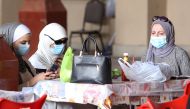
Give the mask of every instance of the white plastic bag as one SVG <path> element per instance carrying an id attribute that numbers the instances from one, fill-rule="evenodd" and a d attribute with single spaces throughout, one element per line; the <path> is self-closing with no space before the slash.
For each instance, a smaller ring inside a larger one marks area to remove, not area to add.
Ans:
<path id="1" fill-rule="evenodd" d="M 156 81 L 163 82 L 169 79 L 170 79 L 171 75 L 171 70 L 168 64 L 158 63 L 160 64 L 155 64 L 151 62 L 146 62 L 136 61 L 131 65 L 127 62 L 126 62 L 121 58 L 119 58 L 118 61 L 121 67 L 124 72 L 124 73 L 129 80 L 134 80 L 140 82 L 147 82 Z"/>

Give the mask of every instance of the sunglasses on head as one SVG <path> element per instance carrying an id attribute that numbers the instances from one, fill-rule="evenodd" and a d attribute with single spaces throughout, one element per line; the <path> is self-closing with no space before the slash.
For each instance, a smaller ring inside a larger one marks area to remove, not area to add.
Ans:
<path id="1" fill-rule="evenodd" d="M 152 19 L 153 22 L 157 20 L 164 21 L 162 22 L 167 22 L 171 24 L 170 20 L 166 17 L 164 16 L 154 16 Z"/>
<path id="2" fill-rule="evenodd" d="M 46 34 L 43 35 L 47 36 L 52 40 L 53 40 L 56 45 L 65 44 L 67 42 L 67 38 L 65 38 L 62 40 L 63 39 L 57 40 L 55 40 L 48 35 Z"/>

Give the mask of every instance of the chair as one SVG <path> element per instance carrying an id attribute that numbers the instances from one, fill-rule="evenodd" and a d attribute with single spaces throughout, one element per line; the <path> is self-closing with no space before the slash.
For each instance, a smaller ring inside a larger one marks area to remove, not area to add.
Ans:
<path id="1" fill-rule="evenodd" d="M 148 98 L 147 102 L 144 104 L 143 104 L 139 107 L 136 109 L 190 109 L 190 83 L 188 83 L 185 88 L 184 93 L 181 97 L 178 98 L 168 102 L 160 103 L 156 103 L 152 101 Z"/>
<path id="2" fill-rule="evenodd" d="M 44 95 L 37 100 L 33 102 L 18 102 L 12 101 L 2 98 L 0 98 L 0 109 L 41 109 L 46 99 L 47 95 L 46 94 Z"/>
<path id="3" fill-rule="evenodd" d="M 96 36 L 100 38 L 100 43 L 101 41 L 102 48 L 104 48 L 104 46 L 101 33 L 102 27 L 102 23 L 104 18 L 105 12 L 105 7 L 104 3 L 99 0 L 90 0 L 86 5 L 84 18 L 83 22 L 83 26 L 81 30 L 71 31 L 70 36 L 69 45 L 71 45 L 71 40 L 74 35 L 74 34 L 78 34 L 80 36 L 82 44 L 84 40 L 83 39 L 83 35 L 93 35 L 95 38 Z M 86 26 L 87 23 L 89 23 L 93 25 L 98 25 L 99 27 L 99 29 L 95 30 L 86 30 L 85 26 Z"/>

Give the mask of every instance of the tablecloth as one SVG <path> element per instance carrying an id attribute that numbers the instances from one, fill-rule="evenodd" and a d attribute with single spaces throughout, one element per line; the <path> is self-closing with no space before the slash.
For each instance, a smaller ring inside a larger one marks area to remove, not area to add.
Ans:
<path id="1" fill-rule="evenodd" d="M 118 83 L 107 85 L 109 89 L 113 91 L 115 93 L 110 96 L 110 100 L 111 99 L 113 105 L 124 104 L 130 104 L 139 105 L 145 102 L 147 97 L 150 97 L 156 101 L 160 102 L 164 102 L 172 100 L 173 98 L 181 96 L 183 93 L 184 88 L 188 81 L 189 83 L 190 81 L 189 79 L 183 79 L 181 80 L 171 80 L 164 82 L 152 82 L 148 83 L 130 82 L 126 82 Z"/>
<path id="2" fill-rule="evenodd" d="M 45 80 L 38 82 L 33 88 L 33 92 L 38 96 L 42 96 L 45 92 L 48 96 L 47 95 L 47 100 L 51 101 L 60 102 L 68 102 L 85 104 L 87 103 L 95 105 L 100 107 L 104 107 L 104 105 L 105 99 L 106 99 L 114 93 L 109 89 L 107 85 L 90 84 L 86 84 L 68 83 L 63 83 L 58 80 Z"/>
<path id="3" fill-rule="evenodd" d="M 183 88 L 185 87 L 186 83 L 190 81 L 189 79 L 186 79 L 182 80 L 171 80 L 163 83 L 157 82 L 146 83 L 130 82 L 119 82 L 112 84 L 101 85 L 95 84 L 89 84 L 69 83 L 63 83 L 58 80 L 46 80 L 38 82 L 33 88 L 33 92 L 37 95 L 40 96 L 45 93 L 49 94 L 48 95 L 47 100 L 58 102 L 68 102 L 81 103 L 85 104 L 88 103 L 102 107 L 103 106 L 104 107 L 105 106 L 105 102 L 107 98 L 110 98 L 113 105 L 116 105 L 126 103 L 130 103 L 128 102 L 133 101 L 135 102 L 140 100 L 132 100 L 131 101 L 131 97 L 137 99 L 137 97 L 141 97 L 140 99 L 141 101 L 143 96 L 144 97 L 150 96 L 154 97 L 157 96 L 161 97 L 158 99 L 162 99 L 162 97 L 169 96 L 180 96 L 183 92 Z"/>
<path id="4" fill-rule="evenodd" d="M 5 98 L 13 101 L 20 102 L 33 102 L 35 98 L 34 97 L 34 93 L 30 92 L 24 92 L 16 91 L 12 91 L 0 90 L 0 98 Z"/>

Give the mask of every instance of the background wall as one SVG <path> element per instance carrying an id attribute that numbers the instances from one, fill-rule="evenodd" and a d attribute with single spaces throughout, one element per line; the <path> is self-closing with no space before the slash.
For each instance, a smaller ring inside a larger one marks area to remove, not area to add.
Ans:
<path id="1" fill-rule="evenodd" d="M 61 0 L 67 10 L 67 18 L 68 24 L 67 22 L 68 26 L 67 24 L 68 31 L 67 29 L 68 35 L 70 35 L 70 31 L 73 30 L 80 30 L 82 26 L 82 24 L 84 13 L 85 5 L 87 2 L 87 0 Z M 81 47 L 79 46 L 81 43 L 81 41 L 79 37 L 77 38 L 73 38 L 72 41 L 73 46 L 71 47 L 77 48 Z"/>
<path id="2" fill-rule="evenodd" d="M 0 0 L 0 24 L 2 24 L 2 0 Z"/>
<path id="3" fill-rule="evenodd" d="M 18 12 L 20 8 L 22 5 L 23 0 L 0 0 L 0 21 L 1 25 L 2 23 L 13 22 L 14 22 L 18 20 Z"/>
<path id="4" fill-rule="evenodd" d="M 116 34 L 115 44 L 113 46 L 114 56 L 122 56 L 122 52 L 127 52 L 131 55 L 138 56 L 142 56 L 146 51 L 148 45 L 150 29 L 151 21 L 152 16 L 159 15 L 164 15 L 168 17 L 173 23 L 175 27 L 176 35 L 176 44 L 179 45 L 188 51 L 190 55 L 190 33 L 189 29 L 190 21 L 190 14 L 188 11 L 190 8 L 189 6 L 190 2 L 189 0 L 182 0 L 184 1 L 176 0 L 116 0 L 116 15 L 115 19 L 107 19 L 104 22 L 103 32 L 104 36 L 104 41 L 106 45 L 109 40 L 111 35 L 115 32 Z M 85 5 L 88 0 L 61 0 L 67 10 L 68 16 L 68 36 L 71 30 L 81 29 L 84 13 Z M 22 4 L 23 0 L 0 0 L 0 24 L 7 22 L 12 22 L 18 20 L 18 11 Z M 79 38 L 73 38 L 73 43 L 72 47 L 79 49 L 81 48 L 81 43 Z M 88 28 L 93 28 L 92 26 Z"/>
<path id="5" fill-rule="evenodd" d="M 146 0 L 140 0 L 142 1 L 136 0 L 116 0 L 116 19 L 115 23 L 116 27 L 116 38 L 113 50 L 114 50 L 114 55 L 117 56 L 122 56 L 123 51 L 124 52 L 128 52 L 130 56 L 131 55 L 143 55 L 146 48 L 147 36 L 147 32 L 148 24 L 147 20 L 148 16 L 148 7 L 147 9 L 148 1 Z"/>
<path id="6" fill-rule="evenodd" d="M 190 53 L 190 13 L 187 11 L 190 10 L 189 3 L 190 5 L 190 1 L 188 0 L 178 1 L 180 0 L 167 0 L 167 13 L 168 17 L 172 20 L 175 27 L 176 39 L 176 44 L 179 45 L 188 51 L 189 55 Z"/>

